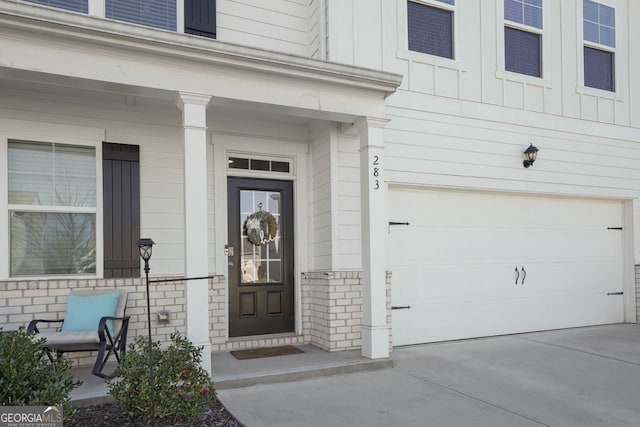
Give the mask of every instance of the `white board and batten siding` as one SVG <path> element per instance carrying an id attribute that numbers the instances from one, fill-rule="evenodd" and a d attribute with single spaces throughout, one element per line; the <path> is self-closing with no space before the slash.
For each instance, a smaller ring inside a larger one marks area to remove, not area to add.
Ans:
<path id="1" fill-rule="evenodd" d="M 389 238 L 389 267 L 393 272 L 393 305 L 411 307 L 393 312 L 393 345 L 403 345 L 571 327 L 624 322 L 623 296 L 615 294 L 623 291 L 623 240 L 621 231 L 607 229 L 623 224 L 622 202 L 586 199 L 575 199 L 467 192 L 396 188 L 390 191 L 390 218 L 395 221 L 408 221 L 409 226 L 391 226 Z"/>
<path id="2" fill-rule="evenodd" d="M 640 108 L 630 101 L 640 90 L 640 84 L 629 76 L 639 71 L 640 64 L 632 53 L 637 51 L 640 29 L 633 25 L 633 18 L 640 15 L 640 7 L 632 1 L 613 0 L 608 3 L 616 8 L 615 92 L 584 87 L 583 80 L 582 0 L 556 1 L 543 2 L 544 26 L 542 30 L 542 78 L 504 71 L 504 13 L 501 1 L 468 1 L 454 6 L 454 58 L 450 59 L 409 51 L 407 43 L 407 0 L 382 2 L 382 13 L 385 19 L 378 47 L 383 51 L 383 69 L 404 75 L 403 81 L 398 94 L 391 97 L 390 105 L 404 105 L 409 92 L 425 102 L 425 95 L 474 103 L 461 110 L 459 103 L 455 104 L 457 115 L 478 114 L 489 105 L 624 126 L 640 126 Z M 421 105 L 431 111 L 445 112 L 446 100 L 442 106 L 437 102 Z M 339 60 L 347 61 L 353 56 L 343 54 Z M 341 40 L 342 49 L 346 49 L 350 42 Z M 363 44 L 358 38 L 354 51 Z M 347 39 L 354 35 L 341 34 Z M 438 1 L 430 3 L 438 7 Z"/>

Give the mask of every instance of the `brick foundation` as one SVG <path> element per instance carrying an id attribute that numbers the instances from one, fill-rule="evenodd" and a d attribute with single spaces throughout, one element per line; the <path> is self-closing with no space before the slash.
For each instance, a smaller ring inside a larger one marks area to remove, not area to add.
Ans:
<path id="1" fill-rule="evenodd" d="M 145 278 L 131 278 L 129 279 L 85 279 L 6 281 L 0 282 L 0 324 L 4 330 L 14 330 L 22 326 L 26 327 L 30 321 L 37 318 L 48 319 L 58 319 L 65 317 L 67 294 L 74 289 L 98 289 L 103 288 L 126 289 L 128 293 L 126 313 L 130 318 L 128 337 L 129 344 L 138 336 L 148 334 L 146 308 L 146 293 Z M 185 282 L 171 282 L 167 283 L 150 283 L 151 324 L 153 339 L 165 343 L 169 341 L 171 333 L 178 331 L 185 335 L 185 305 L 186 301 L 185 290 Z M 221 288 L 224 298 L 224 276 L 217 276 L 209 280 L 210 309 Z M 92 365 L 95 361 L 95 353 L 79 352 L 66 355 L 78 365 Z M 159 310 L 168 310 L 171 318 L 168 323 L 158 323 L 157 314 Z M 210 316 L 212 334 L 219 330 L 220 317 Z M 211 312 L 219 314 L 216 306 Z M 225 320 L 224 310 L 221 319 Z M 223 328 L 222 334 L 226 333 Z"/>
<path id="2" fill-rule="evenodd" d="M 310 340 L 312 344 L 328 351 L 349 350 L 361 348 L 362 342 L 361 336 L 362 324 L 362 280 L 360 271 L 329 271 L 327 272 L 310 272 L 302 274 L 303 300 L 303 307 L 308 307 L 308 316 Z M 390 329 L 391 321 L 391 274 L 387 272 L 387 323 Z M 392 345 L 390 337 L 389 342 L 390 350 Z"/>
<path id="3" fill-rule="evenodd" d="M 228 339 L 227 311 L 227 294 L 224 276 L 216 276 L 209 280 L 209 336 L 213 352 L 282 345 L 312 344 L 328 351 L 352 350 L 361 348 L 362 310 L 362 285 L 361 273 L 356 271 L 303 272 L 301 288 L 302 334 L 282 334 Z M 15 330 L 37 318 L 56 319 L 65 317 L 67 294 L 74 289 L 97 289 L 102 288 L 125 289 L 129 292 L 126 313 L 130 318 L 128 340 L 129 344 L 138 336 L 147 336 L 146 291 L 144 278 L 124 279 L 13 280 L 0 282 L 0 325 L 5 330 Z M 169 341 L 171 333 L 178 331 L 185 335 L 186 310 L 185 282 L 150 283 L 152 335 L 155 340 L 165 343 Z M 92 365 L 95 360 L 95 354 L 86 352 L 67 354 L 78 365 Z M 391 272 L 386 276 L 387 290 L 387 325 L 391 329 Z M 158 323 L 157 314 L 160 310 L 170 311 L 169 323 Z M 640 288 L 640 266 L 636 268 Z M 389 347 L 391 352 L 392 345 L 391 334 L 389 334 Z"/>

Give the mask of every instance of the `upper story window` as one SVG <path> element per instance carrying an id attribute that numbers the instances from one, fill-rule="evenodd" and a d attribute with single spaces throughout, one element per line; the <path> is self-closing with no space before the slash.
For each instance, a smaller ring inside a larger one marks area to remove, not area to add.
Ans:
<path id="1" fill-rule="evenodd" d="M 543 23 L 542 0 L 504 0 L 504 13 L 505 25 L 504 30 L 505 52 L 505 70 L 536 77 L 542 77 L 542 33 Z"/>
<path id="2" fill-rule="evenodd" d="M 81 13 L 86 13 L 95 16 L 133 23 L 146 26 L 191 34 L 211 38 L 216 38 L 216 0 L 183 0 L 184 6 L 184 22 L 178 22 L 177 5 L 181 3 L 176 0 L 24 0 L 29 2 Z"/>
<path id="3" fill-rule="evenodd" d="M 55 7 L 77 12 L 82 13 L 88 13 L 88 0 L 26 0 L 26 1 L 52 7 Z"/>
<path id="4" fill-rule="evenodd" d="M 615 92 L 615 8 L 589 0 L 583 0 L 583 28 L 584 50 L 584 86 Z"/>
<path id="5" fill-rule="evenodd" d="M 8 140 L 8 194 L 10 250 L 10 277 L 25 276 L 85 274 L 96 274 L 96 156 L 95 147 L 19 140 Z"/>
<path id="6" fill-rule="evenodd" d="M 105 16 L 108 18 L 147 26 L 175 31 L 177 27 L 176 24 L 176 0 L 105 0 Z"/>
<path id="7" fill-rule="evenodd" d="M 409 50 L 438 56 L 453 59 L 454 55 L 453 26 L 453 7 L 456 0 L 440 0 L 429 5 L 421 2 L 413 1 L 408 1 L 407 7 L 408 17 L 408 46 Z M 436 6 L 437 3 L 442 3 L 442 6 Z"/>

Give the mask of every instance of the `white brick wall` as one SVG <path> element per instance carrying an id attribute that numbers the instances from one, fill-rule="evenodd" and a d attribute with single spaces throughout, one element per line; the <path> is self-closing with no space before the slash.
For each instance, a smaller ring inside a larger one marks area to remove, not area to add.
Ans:
<path id="1" fill-rule="evenodd" d="M 359 349 L 362 343 L 361 337 L 362 321 L 362 286 L 361 273 L 357 271 L 327 271 L 325 272 L 312 272 L 304 273 L 302 278 L 303 294 L 307 299 L 302 304 L 308 304 L 309 308 L 310 339 L 311 343 L 328 351 Z M 391 325 L 391 274 L 387 272 L 387 324 Z M 391 337 L 389 343 L 391 350 Z"/>
<path id="2" fill-rule="evenodd" d="M 334 272 L 311 272 L 302 274 L 302 335 L 286 334 L 237 338 L 228 339 L 226 282 L 224 276 L 217 276 L 209 280 L 209 334 L 213 352 L 269 346 L 312 344 L 329 351 L 352 350 L 361 348 L 362 306 L 362 290 L 361 273 L 357 271 L 338 271 Z M 125 289 L 129 292 L 126 313 L 130 317 L 128 343 L 132 343 L 136 336 L 147 336 L 146 286 L 143 278 L 128 279 L 92 279 L 0 281 L 0 326 L 5 330 L 14 330 L 22 326 L 26 327 L 32 319 L 59 319 L 65 317 L 67 294 L 74 289 L 98 289 L 102 288 Z M 171 333 L 178 331 L 185 335 L 185 282 L 150 283 L 151 322 L 153 339 L 165 344 L 169 341 Z M 77 365 L 92 365 L 95 360 L 95 353 L 84 352 L 67 354 Z M 387 323 L 391 328 L 391 276 L 390 271 L 387 275 Z M 166 324 L 158 323 L 157 312 L 161 310 L 170 311 L 170 322 Z M 640 265 L 637 270 L 638 284 L 640 288 Z M 389 344 L 391 350 L 392 342 L 390 333 Z"/>
<path id="3" fill-rule="evenodd" d="M 130 316 L 128 335 L 128 343 L 132 343 L 137 336 L 146 336 L 148 332 L 147 324 L 146 293 L 145 279 L 140 278 L 131 278 L 127 279 L 84 279 L 21 281 L 0 281 L 0 325 L 5 330 L 14 330 L 22 326 L 26 327 L 32 319 L 60 319 L 65 317 L 67 294 L 74 289 L 99 289 L 103 288 L 126 289 L 128 293 L 126 315 Z M 185 303 L 184 282 L 150 283 L 151 329 L 154 340 L 166 343 L 170 340 L 170 335 L 176 330 L 185 335 Z M 95 361 L 95 353 L 80 352 L 67 354 L 77 365 L 92 365 Z M 217 276 L 209 280 L 210 298 L 212 302 L 218 298 L 217 294 L 222 287 L 222 295 L 224 299 L 224 277 Z M 226 301 L 219 303 L 222 307 L 222 314 L 214 310 L 217 317 L 211 316 L 212 328 L 220 322 L 224 322 L 224 307 Z M 165 324 L 158 322 L 156 313 L 161 310 L 170 311 L 170 322 Z"/>

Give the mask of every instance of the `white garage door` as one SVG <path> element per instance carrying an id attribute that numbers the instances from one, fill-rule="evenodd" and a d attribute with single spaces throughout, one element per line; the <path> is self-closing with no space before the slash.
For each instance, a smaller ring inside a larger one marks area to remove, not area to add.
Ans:
<path id="1" fill-rule="evenodd" d="M 394 345 L 401 345 L 570 327 L 623 322 L 623 296 L 606 294 L 621 292 L 623 287 L 622 272 L 623 254 L 622 231 L 608 228 L 622 226 L 622 204 L 618 202 L 457 192 L 394 189 L 389 192 L 390 222 L 409 222 L 409 225 L 390 225 L 389 246 L 389 264 L 392 271 L 392 306 L 410 306 L 410 309 L 394 309 L 392 321 Z"/>

